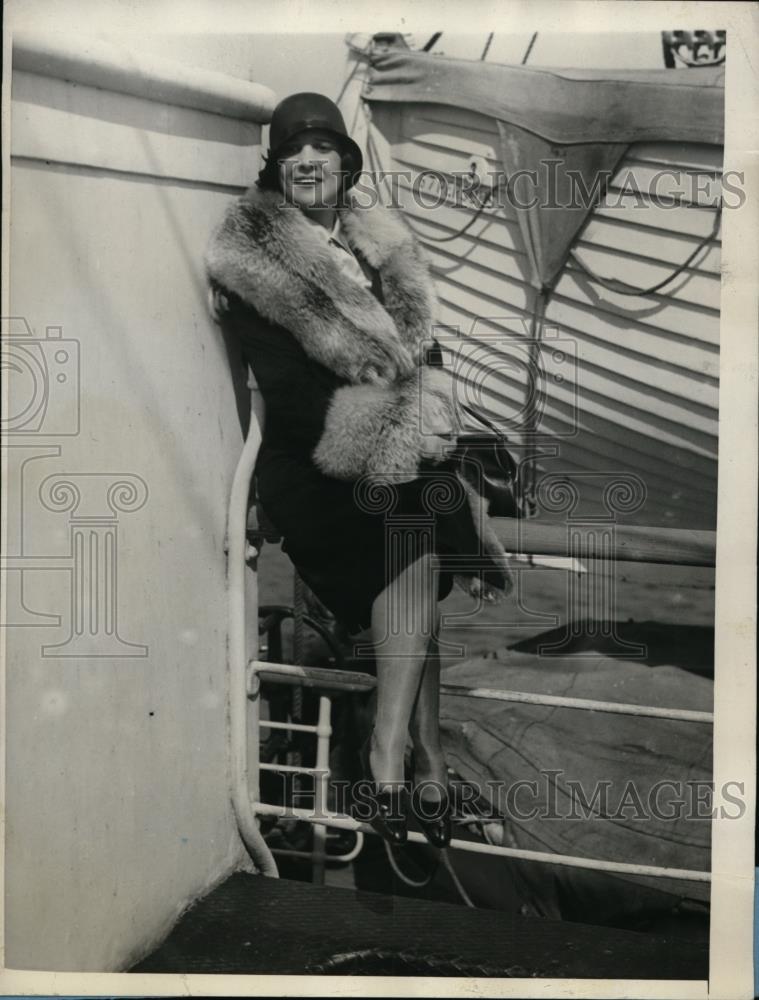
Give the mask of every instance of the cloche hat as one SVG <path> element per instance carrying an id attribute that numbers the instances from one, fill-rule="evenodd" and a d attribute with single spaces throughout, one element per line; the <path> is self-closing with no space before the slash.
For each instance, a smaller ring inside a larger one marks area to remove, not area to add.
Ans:
<path id="1" fill-rule="evenodd" d="M 341 152 L 350 156 L 351 161 L 350 172 L 346 182 L 347 189 L 354 183 L 361 171 L 363 164 L 363 158 L 360 148 L 348 134 L 342 114 L 336 104 L 326 96 L 311 92 L 302 92 L 291 95 L 284 99 L 275 107 L 270 124 L 270 143 L 269 159 L 277 160 L 280 151 L 287 141 L 300 132 L 311 129 L 319 129 L 329 132 L 337 139 Z"/>

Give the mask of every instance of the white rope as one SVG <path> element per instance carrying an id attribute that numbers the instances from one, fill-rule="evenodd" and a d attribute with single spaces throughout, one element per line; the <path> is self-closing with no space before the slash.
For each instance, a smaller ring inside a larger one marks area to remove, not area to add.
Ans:
<path id="1" fill-rule="evenodd" d="M 471 908 L 476 908 L 474 903 L 466 892 L 453 867 L 449 857 L 448 849 L 442 850 L 443 862 L 454 884 L 465 905 Z"/>
<path id="2" fill-rule="evenodd" d="M 422 888 L 427 886 L 431 881 L 434 875 L 434 870 L 421 881 L 414 880 L 401 871 L 396 860 L 391 846 L 388 841 L 383 838 L 383 843 L 389 864 L 397 877 L 408 886 L 414 888 Z"/>

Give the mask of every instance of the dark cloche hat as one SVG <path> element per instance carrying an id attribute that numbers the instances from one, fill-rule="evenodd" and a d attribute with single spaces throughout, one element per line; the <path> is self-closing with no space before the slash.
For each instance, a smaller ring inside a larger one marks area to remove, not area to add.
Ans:
<path id="1" fill-rule="evenodd" d="M 343 154 L 348 153 L 352 161 L 351 172 L 346 186 L 350 187 L 356 180 L 362 169 L 363 159 L 360 148 L 348 134 L 343 117 L 337 105 L 326 96 L 311 92 L 302 92 L 291 95 L 284 99 L 275 107 L 270 124 L 270 158 L 276 159 L 281 147 L 291 138 L 302 131 L 310 129 L 321 129 L 329 132 L 337 138 Z"/>

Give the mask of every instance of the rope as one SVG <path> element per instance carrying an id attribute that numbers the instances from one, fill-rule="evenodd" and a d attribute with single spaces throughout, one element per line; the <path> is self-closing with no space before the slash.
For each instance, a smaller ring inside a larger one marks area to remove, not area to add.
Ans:
<path id="1" fill-rule="evenodd" d="M 422 234 L 414 227 L 415 232 L 424 242 L 441 243 L 450 242 L 466 234 L 468 231 L 480 217 L 488 204 L 488 199 L 485 199 L 480 205 L 472 219 L 459 230 L 450 235 L 443 237 L 436 237 Z"/>
<path id="2" fill-rule="evenodd" d="M 494 32 L 490 32 L 487 39 L 486 43 L 480 58 L 480 61 L 485 61 L 487 55 L 494 37 Z"/>
<path id="3" fill-rule="evenodd" d="M 682 272 L 686 270 L 702 249 L 715 239 L 721 222 L 721 207 L 716 210 L 713 226 L 711 232 L 699 242 L 697 246 L 685 261 L 663 280 L 648 288 L 642 288 L 631 285 L 619 279 L 610 279 L 598 275 L 577 257 L 576 253 L 573 249 L 569 255 L 571 259 L 590 279 L 608 290 L 620 295 L 633 296 L 645 296 L 654 294 L 677 278 Z"/>
<path id="4" fill-rule="evenodd" d="M 372 44 L 372 39 L 362 48 L 355 46 L 348 42 L 345 44 L 354 52 L 358 54 L 353 68 L 344 83 L 334 103 L 339 105 L 350 83 L 354 77 L 361 63 L 359 56 L 367 54 Z"/>
<path id="5" fill-rule="evenodd" d="M 435 237 L 423 234 L 413 225 L 407 217 L 407 224 L 424 243 L 443 243 L 452 241 L 466 234 L 471 227 L 476 223 L 489 203 L 490 199 L 486 197 L 479 206 L 473 217 L 460 229 L 452 234 L 442 237 Z M 367 118 L 368 129 L 367 134 L 367 151 L 371 165 L 375 171 L 380 173 L 385 181 L 387 181 L 387 172 L 383 170 L 379 154 L 374 141 L 372 131 L 374 127 L 371 120 Z"/>
<path id="6" fill-rule="evenodd" d="M 384 847 L 390 866 L 394 873 L 403 883 L 412 888 L 423 888 L 430 884 L 437 870 L 437 863 L 429 874 L 424 880 L 417 881 L 406 875 L 400 868 L 395 857 L 391 846 L 388 841 L 382 838 Z"/>
<path id="7" fill-rule="evenodd" d="M 466 892 L 451 863 L 447 848 L 441 851 L 443 858 L 443 862 L 453 882 L 455 887 L 466 906 L 472 908 L 476 908 L 470 897 Z"/>
<path id="8" fill-rule="evenodd" d="M 370 164 L 376 173 L 380 173 L 384 182 L 388 181 L 387 173 L 382 168 L 380 157 L 373 139 L 373 125 L 370 112 L 366 101 L 362 98 L 360 105 L 364 113 L 366 119 L 367 133 L 367 153 Z M 392 199 L 392 188 L 389 189 Z"/>
<path id="9" fill-rule="evenodd" d="M 536 440 L 538 427 L 538 411 L 533 397 L 534 392 L 528 379 L 525 384 L 525 409 L 529 406 L 529 411 L 526 415 L 526 426 L 529 434 L 525 458 L 525 472 L 523 494 L 528 513 L 534 513 L 537 507 L 535 493 L 536 495 L 538 445 Z M 533 372 L 538 371 L 543 329 L 543 322 L 552 290 L 543 285 L 535 294 L 532 309 L 530 335 L 528 344 L 530 364 Z"/>

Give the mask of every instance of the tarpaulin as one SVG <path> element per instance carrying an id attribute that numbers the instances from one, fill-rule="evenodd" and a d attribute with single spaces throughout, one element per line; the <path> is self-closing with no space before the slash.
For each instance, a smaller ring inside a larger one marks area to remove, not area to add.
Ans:
<path id="1" fill-rule="evenodd" d="M 724 142 L 724 67 L 708 67 L 685 70 L 601 71 L 527 68 L 456 59 L 403 50 L 370 53 L 370 69 L 363 95 L 370 101 L 425 102 L 448 104 L 469 109 L 524 128 L 556 143 L 621 142 L 628 143 L 666 139 L 716 144 Z"/>
<path id="2" fill-rule="evenodd" d="M 696 802 L 696 787 L 708 791 L 712 770 L 711 728 L 695 722 L 446 696 L 441 703 L 441 735 L 448 762 L 461 778 L 472 783 L 504 819 L 503 844 L 514 848 L 704 872 L 710 870 L 711 810 Z M 655 666 L 657 654 L 673 655 L 666 643 L 675 629 L 646 622 L 627 634 L 648 638 L 646 663 L 606 656 L 594 645 L 582 655 L 576 646 L 561 657 L 501 649 L 495 658 L 482 656 L 445 668 L 444 683 L 483 689 L 508 687 L 511 691 L 710 712 L 713 706 L 713 680 L 666 661 Z M 708 903 L 710 888 L 708 881 L 685 881 L 637 874 L 601 873 L 531 864 L 520 866 L 524 897 L 541 915 L 559 918 L 571 901 L 603 921 L 636 911 L 671 907 L 683 897 Z M 689 654 L 674 650 L 674 655 L 681 663 Z"/>

